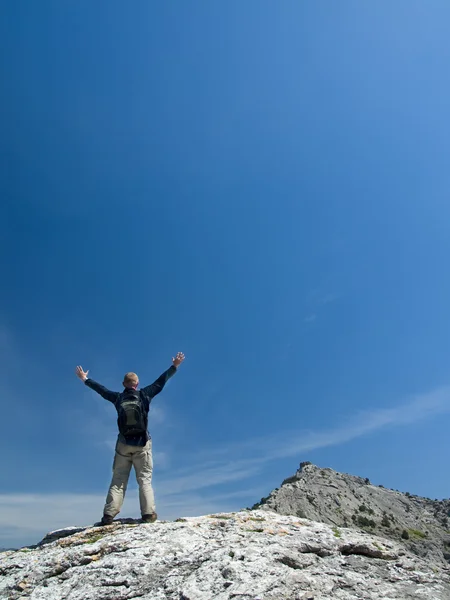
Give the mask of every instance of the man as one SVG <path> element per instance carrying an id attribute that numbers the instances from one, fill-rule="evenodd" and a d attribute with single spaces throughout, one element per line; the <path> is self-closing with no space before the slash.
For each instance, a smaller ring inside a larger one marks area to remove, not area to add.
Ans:
<path id="1" fill-rule="evenodd" d="M 113 475 L 102 517 L 101 524 L 108 525 L 112 523 L 115 516 L 120 512 L 126 492 L 131 466 L 134 466 L 139 489 L 140 508 L 143 522 L 152 523 L 157 519 L 152 482 L 153 463 L 152 458 L 152 442 L 148 430 L 148 414 L 151 400 L 162 391 L 169 378 L 173 376 L 185 358 L 184 353 L 180 352 L 172 360 L 173 365 L 166 371 L 152 384 L 138 390 L 139 380 L 137 375 L 132 372 L 126 374 L 123 382 L 124 392 L 112 392 L 88 377 L 88 371 L 84 372 L 81 366 L 76 367 L 76 375 L 89 387 L 114 404 L 118 414 L 119 437 L 117 441 L 113 466 Z"/>

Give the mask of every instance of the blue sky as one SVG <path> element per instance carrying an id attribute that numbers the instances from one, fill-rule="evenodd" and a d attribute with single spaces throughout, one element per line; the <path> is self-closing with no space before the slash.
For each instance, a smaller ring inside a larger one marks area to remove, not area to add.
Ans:
<path id="1" fill-rule="evenodd" d="M 174 352 L 185 351 L 186 362 L 153 404 L 150 421 L 155 457 L 154 487 L 161 519 L 251 506 L 293 472 L 303 460 L 370 478 L 374 483 L 436 498 L 449 497 L 450 351 L 449 206 L 450 105 L 448 24 L 450 8 L 447 2 L 313 2 L 249 0 L 242 2 L 121 2 L 29 1 L 1 4 L 0 50 L 7 59 L 3 65 L 1 205 L 0 243 L 3 289 L 0 302 L 0 369 L 4 423 L 0 440 L 0 547 L 36 542 L 49 529 L 99 520 L 109 482 L 116 433 L 114 408 L 76 380 L 73 369 L 79 363 L 104 385 L 119 390 L 124 371 L 133 370 L 148 384 L 169 366 Z M 138 515 L 136 486 L 133 481 L 122 515 Z"/>

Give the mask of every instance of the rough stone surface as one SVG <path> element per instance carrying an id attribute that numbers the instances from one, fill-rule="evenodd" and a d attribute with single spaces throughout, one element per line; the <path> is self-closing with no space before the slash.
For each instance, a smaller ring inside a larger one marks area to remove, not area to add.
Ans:
<path id="1" fill-rule="evenodd" d="M 147 525 L 131 521 L 117 522 L 105 527 L 71 528 L 50 533 L 36 548 L 3 553 L 0 557 L 0 598 L 40 600 L 226 600 L 411 600 L 450 600 L 450 571 L 445 565 L 435 566 L 406 551 L 402 544 L 356 530 L 333 527 L 329 525 L 266 511 L 258 510 L 181 519 L 175 522 L 159 522 Z"/>
<path id="2" fill-rule="evenodd" d="M 302 463 L 296 474 L 283 482 L 280 488 L 261 500 L 255 507 L 287 515 L 293 515 L 341 527 L 346 526 L 360 529 L 401 542 L 411 551 L 437 565 L 447 565 L 450 561 L 450 500 L 433 500 L 371 485 L 368 479 L 340 473 L 328 468 L 320 468 L 310 463 Z"/>

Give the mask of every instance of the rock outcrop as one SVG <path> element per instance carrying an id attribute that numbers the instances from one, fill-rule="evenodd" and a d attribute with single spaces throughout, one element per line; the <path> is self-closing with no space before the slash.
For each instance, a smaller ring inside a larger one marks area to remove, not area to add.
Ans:
<path id="1" fill-rule="evenodd" d="M 435 566 L 406 551 L 401 543 L 356 530 L 343 528 L 267 511 L 259 510 L 182 519 L 175 522 L 159 522 L 149 525 L 132 522 L 117 522 L 105 527 L 73 528 L 52 532 L 37 547 L 1 554 L 0 559 L 0 598 L 40 600 L 193 600 L 410 600 L 448 600 L 450 596 L 450 574 L 447 566 Z"/>
<path id="2" fill-rule="evenodd" d="M 253 507 L 276 512 L 285 515 L 292 515 L 317 521 L 340 527 L 350 527 L 359 529 L 403 543 L 410 551 L 428 560 L 434 565 L 447 565 L 450 561 L 450 500 L 432 500 L 372 485 L 368 479 L 340 473 L 328 468 L 320 468 L 310 463 L 302 463 L 295 475 L 285 480 L 280 487 Z"/>

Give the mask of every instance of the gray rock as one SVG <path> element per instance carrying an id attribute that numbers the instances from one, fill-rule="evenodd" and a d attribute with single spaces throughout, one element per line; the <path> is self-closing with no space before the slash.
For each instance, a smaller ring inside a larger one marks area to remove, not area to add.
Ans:
<path id="1" fill-rule="evenodd" d="M 34 547 L 0 555 L 0 598 L 40 600 L 204 600 L 410 600 L 448 600 L 450 596 L 450 572 L 446 566 L 433 566 L 419 557 L 406 551 L 402 544 L 366 533 L 266 511 L 260 510 L 189 518 L 176 522 L 159 522 L 149 525 L 126 522 L 114 522 L 111 526 L 53 532 L 46 537 L 47 542 Z"/>
<path id="2" fill-rule="evenodd" d="M 285 515 L 293 515 L 341 527 L 350 527 L 368 531 L 404 544 L 410 551 L 429 560 L 432 565 L 448 565 L 450 560 L 450 500 L 437 501 L 419 497 L 371 485 L 368 479 L 340 473 L 328 468 L 322 469 L 310 463 L 301 463 L 299 470 L 291 477 L 285 479 L 280 488 L 274 491 L 260 503 L 256 504 L 255 508 L 272 511 Z"/>

